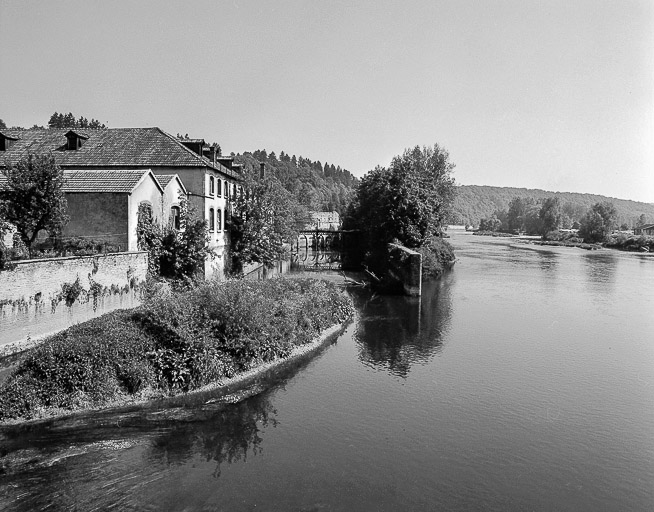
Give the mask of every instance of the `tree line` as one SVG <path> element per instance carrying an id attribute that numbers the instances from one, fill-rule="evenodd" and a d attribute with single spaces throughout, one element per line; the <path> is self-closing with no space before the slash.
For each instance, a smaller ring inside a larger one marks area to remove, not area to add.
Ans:
<path id="1" fill-rule="evenodd" d="M 333 164 L 323 163 L 299 156 L 289 154 L 281 151 L 278 157 L 275 152 L 268 152 L 264 149 L 235 155 L 237 161 L 243 164 L 245 169 L 249 169 L 258 172 L 260 162 L 265 164 L 267 174 L 276 178 L 281 184 L 293 197 L 297 203 L 312 211 L 335 211 L 342 215 L 345 211 L 350 201 L 358 181 L 349 171 Z"/>
<path id="2" fill-rule="evenodd" d="M 630 228 L 634 228 L 643 214 L 649 219 L 654 219 L 654 204 L 640 202 L 589 194 L 558 192 L 550 192 L 534 189 L 466 185 L 457 187 L 457 192 L 449 222 L 453 224 L 469 225 L 477 227 L 482 219 L 490 219 L 494 215 L 503 221 L 503 212 L 508 212 L 510 203 L 515 197 L 519 197 L 529 205 L 530 202 L 539 205 L 549 197 L 558 197 L 565 216 L 563 220 L 563 227 L 568 227 L 575 222 L 580 223 L 587 210 L 596 203 L 608 201 L 614 204 L 617 212 L 617 222 L 619 226 L 625 224 Z"/>
<path id="3" fill-rule="evenodd" d="M 557 239 L 559 230 L 577 230 L 580 237 L 586 242 L 594 243 L 606 241 L 611 233 L 618 228 L 624 231 L 630 230 L 630 226 L 626 223 L 618 224 L 618 212 L 614 204 L 610 201 L 602 201 L 596 202 L 579 215 L 579 206 L 566 202 L 562 202 L 559 197 L 554 196 L 539 200 L 515 196 L 509 203 L 508 210 L 495 211 L 490 217 L 481 219 L 479 225 L 479 231 L 501 231 L 509 233 L 526 233 L 532 235 L 540 235 L 545 239 Z M 647 224 L 648 217 L 642 213 L 635 222 L 635 228 Z M 578 221 L 573 219 L 579 217 Z"/>
<path id="4" fill-rule="evenodd" d="M 73 128 L 103 129 L 108 127 L 105 124 L 94 118 L 89 119 L 83 116 L 77 117 L 70 112 L 66 114 L 55 112 L 50 117 L 46 127 L 50 129 Z M 7 129 L 8 127 L 4 121 L 0 118 L 0 129 Z M 45 126 L 34 124 L 30 129 L 45 129 Z M 26 128 L 19 126 L 12 126 L 11 129 L 16 130 L 23 130 Z"/>

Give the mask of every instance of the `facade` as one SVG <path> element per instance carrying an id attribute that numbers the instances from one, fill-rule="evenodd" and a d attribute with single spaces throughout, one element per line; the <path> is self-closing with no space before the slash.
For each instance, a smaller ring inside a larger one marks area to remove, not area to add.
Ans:
<path id="1" fill-rule="evenodd" d="M 108 171 L 96 170 L 94 171 L 64 171 L 65 182 L 64 190 L 68 206 L 69 221 L 63 229 L 62 237 L 91 237 L 120 247 L 122 251 L 137 251 L 137 227 L 139 206 L 144 203 L 149 204 L 154 219 L 160 223 L 168 222 L 169 213 L 162 208 L 163 189 L 151 170 L 114 170 Z"/>
<path id="2" fill-rule="evenodd" d="M 329 212 L 310 212 L 311 220 L 309 224 L 304 229 L 314 229 L 327 230 L 332 229 L 336 230 L 340 229 L 341 222 L 339 213 L 335 211 Z"/>
<path id="3" fill-rule="evenodd" d="M 156 176 L 177 177 L 173 178 L 156 178 L 166 182 L 162 187 L 161 207 L 169 208 L 168 217 L 176 215 L 180 206 L 180 190 L 184 192 L 191 212 L 206 217 L 209 227 L 210 243 L 216 258 L 205 263 L 205 277 L 222 276 L 228 240 L 224 228 L 225 213 L 229 207 L 229 198 L 240 186 L 242 168 L 231 159 L 217 155 L 214 147 L 208 147 L 203 139 L 179 139 L 156 127 L 150 128 L 81 129 L 52 129 L 0 130 L 0 168 L 18 161 L 30 152 L 35 153 L 51 152 L 60 167 L 66 171 L 82 171 L 106 173 L 110 171 L 150 171 Z M 116 204 L 103 204 L 97 213 L 97 225 L 100 226 L 102 216 L 108 222 L 114 222 L 111 208 L 116 208 Z M 173 182 L 171 192 L 165 189 Z M 124 201 L 121 208 L 130 208 Z M 158 210 L 153 203 L 153 211 Z"/>
<path id="4" fill-rule="evenodd" d="M 634 229 L 634 234 L 639 235 L 643 235 L 654 236 L 654 224 L 648 224 L 644 225 Z"/>

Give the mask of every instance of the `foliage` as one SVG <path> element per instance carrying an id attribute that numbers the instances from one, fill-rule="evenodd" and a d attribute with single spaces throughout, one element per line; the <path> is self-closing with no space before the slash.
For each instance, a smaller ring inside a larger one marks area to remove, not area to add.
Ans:
<path id="1" fill-rule="evenodd" d="M 549 197 L 544 200 L 539 213 L 539 217 L 541 221 L 541 229 L 540 234 L 544 236 L 549 232 L 558 230 L 561 226 L 562 218 L 562 214 L 560 201 L 558 197 Z"/>
<path id="2" fill-rule="evenodd" d="M 415 147 L 394 158 L 389 168 L 377 167 L 362 178 L 353 201 L 345 216 L 343 223 L 345 229 L 361 229 L 365 248 L 368 252 L 368 263 L 374 266 L 378 263 L 379 255 L 385 251 L 386 244 L 394 240 L 409 248 L 421 247 L 434 237 L 439 235 L 452 203 L 454 192 L 454 181 L 451 174 L 455 164 L 450 163 L 448 152 L 436 144 L 432 147 Z"/>
<path id="3" fill-rule="evenodd" d="M 28 353 L 13 373 L 2 386 L 0 396 L 0 419 L 4 420 L 13 417 L 33 417 L 47 408 L 73 408 L 88 404 L 100 404 L 115 396 L 117 390 L 139 389 L 139 381 L 145 384 L 148 379 L 147 353 L 154 345 L 154 341 L 131 320 L 131 313 L 127 311 L 117 311 L 74 326 L 53 336 Z"/>
<path id="4" fill-rule="evenodd" d="M 182 229 L 177 229 L 171 224 L 161 226 L 153 217 L 151 208 L 147 203 L 139 204 L 137 226 L 137 241 L 139 249 L 148 251 L 149 255 L 148 262 L 150 275 L 162 277 L 168 279 L 183 281 L 196 278 L 203 272 L 205 260 L 214 254 L 209 247 L 209 243 L 206 220 L 195 218 L 193 212 L 189 210 L 186 202 L 182 202 L 181 207 Z"/>
<path id="5" fill-rule="evenodd" d="M 579 235 L 587 242 L 601 242 L 605 241 L 615 228 L 617 224 L 617 211 L 612 202 L 597 202 L 590 208 L 582 220 L 579 230 Z"/>
<path id="6" fill-rule="evenodd" d="M 654 252 L 654 237 L 645 235 L 629 235 L 622 233 L 610 235 L 605 243 L 606 247 L 614 248 L 628 251 L 649 252 Z"/>
<path id="7" fill-rule="evenodd" d="M 275 279 L 267 281 L 231 281 L 224 283 L 206 282 L 185 292 L 174 293 L 163 291 L 151 294 L 144 304 L 136 310 L 114 312 L 72 327 L 51 337 L 29 353 L 0 388 L 0 420 L 37 417 L 52 409 L 72 409 L 90 405 L 99 406 L 140 393 L 153 394 L 168 394 L 195 389 L 261 363 L 288 355 L 295 346 L 306 344 L 327 327 L 344 321 L 353 314 L 352 301 L 333 284 L 312 280 Z"/>
<path id="8" fill-rule="evenodd" d="M 90 121 L 81 115 L 78 119 L 71 113 L 66 114 L 54 112 L 48 122 L 48 128 L 88 128 L 92 129 L 105 128 L 107 127 L 99 121 L 92 118 Z"/>
<path id="9" fill-rule="evenodd" d="M 349 172 L 339 166 L 312 160 L 302 157 L 291 156 L 283 151 L 278 156 L 273 152 L 267 153 L 265 149 L 236 156 L 236 160 L 243 164 L 246 171 L 258 172 L 260 162 L 265 164 L 267 176 L 277 178 L 282 185 L 295 199 L 297 203 L 312 211 L 336 211 L 342 215 L 350 201 L 358 180 Z"/>
<path id="10" fill-rule="evenodd" d="M 232 209 L 229 227 L 231 242 L 232 272 L 238 274 L 242 271 L 243 265 L 254 262 L 262 263 L 269 268 L 284 254 L 284 243 L 295 239 L 308 218 L 306 210 L 297 203 L 289 192 L 283 188 L 280 182 L 274 177 L 255 178 L 254 173 L 245 173 L 243 184 L 243 192 L 232 198 Z"/>
<path id="11" fill-rule="evenodd" d="M 437 277 L 445 270 L 451 267 L 455 260 L 454 252 L 452 246 L 445 240 L 436 236 L 427 244 L 417 249 L 422 255 L 422 273 L 424 277 Z"/>
<path id="12" fill-rule="evenodd" d="M 40 231 L 44 230 L 54 237 L 59 236 L 68 219 L 66 212 L 67 204 L 63 190 L 64 180 L 63 172 L 56 162 L 52 154 L 39 155 L 31 153 L 15 164 L 0 170 L 6 180 L 0 195 L 0 219 L 14 225 L 22 241 L 29 252 Z"/>
<path id="13" fill-rule="evenodd" d="M 562 228 L 572 227 L 575 222 L 579 223 L 588 209 L 597 202 L 608 201 L 613 202 L 617 210 L 618 224 L 626 223 L 629 227 L 634 227 L 643 215 L 650 219 L 654 218 L 654 204 L 627 200 L 610 198 L 603 196 L 588 194 L 560 192 L 550 192 L 542 190 L 518 188 L 467 185 L 456 187 L 456 194 L 448 223 L 455 224 L 478 226 L 480 219 L 490 217 L 493 213 L 506 211 L 508 213 L 510 209 L 510 202 L 519 197 L 529 209 L 529 203 L 537 204 L 549 197 L 558 197 L 561 202 L 562 215 L 568 218 L 562 217 Z M 541 234 L 541 229 L 534 229 L 530 230 L 526 228 L 520 229 L 535 234 Z M 513 231 L 516 227 L 507 223 L 506 228 Z"/>
<path id="14" fill-rule="evenodd" d="M 495 213 L 491 218 L 487 219 L 481 219 L 479 226 L 479 231 L 490 231 L 492 232 L 499 231 L 503 224 L 501 220 L 498 219 Z"/>
<path id="15" fill-rule="evenodd" d="M 509 231 L 513 231 L 520 232 L 525 230 L 525 225 L 526 205 L 526 200 L 520 197 L 515 197 L 509 202 L 509 206 L 507 214 L 507 227 Z"/>

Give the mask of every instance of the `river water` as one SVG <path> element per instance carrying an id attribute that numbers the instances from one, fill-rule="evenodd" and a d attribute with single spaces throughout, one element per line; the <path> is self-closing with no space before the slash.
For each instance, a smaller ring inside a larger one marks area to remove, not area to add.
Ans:
<path id="1" fill-rule="evenodd" d="M 654 257 L 603 250 L 593 252 L 564 248 L 543 248 L 456 232 L 451 233 L 459 262 L 439 281 L 425 284 L 422 299 L 375 296 L 356 288 L 350 290 L 357 302 L 358 316 L 339 339 L 302 367 L 280 374 L 272 388 L 240 403 L 215 402 L 206 396 L 156 406 L 98 413 L 27 427 L 4 427 L 0 432 L 0 510 L 342 511 L 455 510 L 542 511 L 645 511 L 654 510 Z"/>

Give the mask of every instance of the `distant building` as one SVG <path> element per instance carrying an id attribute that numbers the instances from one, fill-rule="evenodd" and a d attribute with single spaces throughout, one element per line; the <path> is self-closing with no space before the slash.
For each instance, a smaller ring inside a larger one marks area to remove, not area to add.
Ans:
<path id="1" fill-rule="evenodd" d="M 179 139 L 155 127 L 151 128 L 0 130 L 0 169 L 17 162 L 29 153 L 52 153 L 59 166 L 65 171 L 80 171 L 100 173 L 95 178 L 87 174 L 78 174 L 79 186 L 87 189 L 76 192 L 67 189 L 65 194 L 81 194 L 73 203 L 71 212 L 88 211 L 81 203 L 89 198 L 89 194 L 100 194 L 104 201 L 96 203 L 92 219 L 71 219 L 72 226 L 66 229 L 71 231 L 93 226 L 97 234 L 122 236 L 126 232 L 126 245 L 131 250 L 134 246 L 136 225 L 130 221 L 125 228 L 118 228 L 134 215 L 133 203 L 143 194 L 142 202 L 150 202 L 154 216 L 165 223 L 179 214 L 180 208 L 178 193 L 182 189 L 191 209 L 206 218 L 209 228 L 210 245 L 217 258 L 205 262 L 205 277 L 222 276 L 228 238 L 225 232 L 225 215 L 229 207 L 229 197 L 241 190 L 241 165 L 233 163 L 233 158 L 218 155 L 215 147 L 207 146 L 203 139 Z M 111 187 L 103 177 L 119 180 L 121 192 L 110 192 Z M 118 176 L 128 171 L 140 171 L 140 184 L 134 184 L 135 174 Z M 120 222 L 116 218 L 116 201 L 121 203 Z M 107 199 L 111 193 L 122 194 L 120 198 Z M 166 189 L 173 182 L 171 191 Z"/>
<path id="2" fill-rule="evenodd" d="M 330 230 L 328 229 L 339 230 L 341 225 L 339 212 L 334 211 L 329 212 L 310 212 L 310 222 L 304 228 L 308 230 L 313 229 Z"/>
<path id="3" fill-rule="evenodd" d="M 641 226 L 634 229 L 634 234 L 639 235 L 645 235 L 654 236 L 654 224 L 648 224 Z"/>

